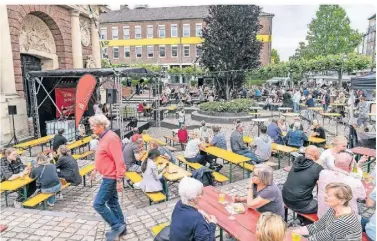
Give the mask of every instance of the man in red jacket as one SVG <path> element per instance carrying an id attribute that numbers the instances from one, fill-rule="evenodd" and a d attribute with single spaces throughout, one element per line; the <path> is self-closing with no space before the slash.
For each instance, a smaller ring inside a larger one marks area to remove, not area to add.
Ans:
<path id="1" fill-rule="evenodd" d="M 99 138 L 99 143 L 96 149 L 95 156 L 95 168 L 91 174 L 91 180 L 94 180 L 98 171 L 103 177 L 103 180 L 94 201 L 93 207 L 111 227 L 111 231 L 106 233 L 106 241 L 113 241 L 121 235 L 125 235 L 127 232 L 125 220 L 119 203 L 117 192 L 122 192 L 123 190 L 122 177 L 123 179 L 126 169 L 122 153 L 122 143 L 120 139 L 113 131 L 109 130 L 110 122 L 103 114 L 99 115 L 95 115 L 89 119 L 91 129 Z"/>
<path id="2" fill-rule="evenodd" d="M 184 125 L 183 124 L 179 130 L 178 131 L 178 135 L 177 133 L 178 137 L 179 143 L 181 143 L 181 147 L 182 151 L 184 149 L 183 147 L 183 143 L 187 143 L 188 139 L 188 131 L 186 130 L 186 126 Z"/>

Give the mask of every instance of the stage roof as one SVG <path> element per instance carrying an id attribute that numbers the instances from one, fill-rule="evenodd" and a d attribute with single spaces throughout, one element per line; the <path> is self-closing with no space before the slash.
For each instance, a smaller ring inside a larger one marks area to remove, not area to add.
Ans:
<path id="1" fill-rule="evenodd" d="M 354 89 L 367 89 L 372 90 L 376 89 L 376 73 L 374 72 L 366 75 L 351 78 L 351 88 Z"/>

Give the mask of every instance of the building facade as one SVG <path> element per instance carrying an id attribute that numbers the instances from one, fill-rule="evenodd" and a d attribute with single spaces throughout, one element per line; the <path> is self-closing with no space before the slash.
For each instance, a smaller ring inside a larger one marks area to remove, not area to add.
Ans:
<path id="1" fill-rule="evenodd" d="M 140 6 L 130 10 L 127 5 L 123 5 L 120 10 L 105 13 L 100 16 L 100 34 L 103 45 L 102 52 L 102 57 L 109 59 L 112 64 L 124 64 L 128 65 L 141 63 L 146 64 L 156 64 L 160 65 L 164 68 L 181 67 L 190 66 L 199 62 L 200 51 L 198 48 L 203 41 L 202 36 L 202 29 L 205 25 L 203 20 L 208 14 L 208 6 L 189 6 L 157 8 L 149 8 L 146 6 Z M 258 37 L 263 43 L 263 48 L 260 54 L 260 58 L 263 65 L 270 63 L 271 49 L 272 23 L 273 14 L 262 13 L 260 17 L 260 22 L 263 27 L 260 31 Z"/>
<path id="2" fill-rule="evenodd" d="M 28 118 L 29 94 L 27 81 L 25 77 L 28 71 L 39 70 L 65 69 L 91 67 L 101 67 L 100 45 L 98 29 L 99 23 L 99 13 L 106 9 L 102 6 L 76 5 L 0 5 L 0 25 L 1 29 L 0 52 L 0 79 L 1 83 L 0 96 L 1 120 L 1 144 L 7 143 L 13 135 L 11 118 L 8 114 L 8 106 L 17 106 L 17 113 L 14 117 L 17 137 L 21 138 L 29 135 Z"/>
<path id="3" fill-rule="evenodd" d="M 368 26 L 367 30 L 365 34 L 363 34 L 361 42 L 358 47 L 357 50 L 358 53 L 369 56 L 373 58 L 374 62 L 376 61 L 376 16 L 375 14 L 369 18 L 368 19 Z"/>

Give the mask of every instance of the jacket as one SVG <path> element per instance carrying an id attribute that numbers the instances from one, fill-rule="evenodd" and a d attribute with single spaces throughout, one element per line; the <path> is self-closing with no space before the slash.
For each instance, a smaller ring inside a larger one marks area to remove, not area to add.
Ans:
<path id="1" fill-rule="evenodd" d="M 70 155 L 62 155 L 56 163 L 56 169 L 57 167 L 60 171 L 59 173 L 58 171 L 58 176 L 65 179 L 68 182 L 75 186 L 81 184 L 82 180 L 82 178 L 79 172 L 79 168 L 76 160 Z"/>
<path id="2" fill-rule="evenodd" d="M 158 169 L 157 166 L 153 160 L 149 159 L 147 159 L 147 166 L 146 170 L 142 174 L 143 179 L 142 180 L 139 185 L 140 189 L 144 192 L 158 192 L 162 190 L 163 190 L 161 181 L 160 180 L 162 177 L 162 175 L 158 173 Z"/>
<path id="3" fill-rule="evenodd" d="M 283 141 L 282 132 L 280 128 L 277 124 L 273 123 L 271 123 L 267 128 L 267 134 L 272 138 L 273 142 L 279 144 L 283 144 Z"/>
<path id="4" fill-rule="evenodd" d="M 236 130 L 232 132 L 230 139 L 231 150 L 236 153 L 242 150 L 244 150 L 249 149 L 243 141 L 243 135 Z"/>
<path id="5" fill-rule="evenodd" d="M 305 104 L 307 105 L 305 106 L 311 107 L 315 107 L 314 101 L 313 98 L 309 98 L 311 99 L 307 99 Z"/>
<path id="6" fill-rule="evenodd" d="M 212 170 L 208 169 L 208 168 L 204 166 L 200 168 L 196 170 L 195 169 L 192 173 L 192 176 L 193 178 L 198 180 L 203 183 L 204 186 L 208 186 L 209 185 L 214 186 L 214 178 Z"/>
<path id="7" fill-rule="evenodd" d="M 20 158 L 17 158 L 15 161 L 9 162 L 6 157 L 3 158 L 2 157 L 0 161 L 1 163 L 1 173 L 0 171 L 1 181 L 3 181 L 8 180 L 12 175 L 20 173 L 25 170 L 25 166 L 22 162 Z"/>
<path id="8" fill-rule="evenodd" d="M 304 141 L 307 141 L 308 139 L 308 138 L 304 133 L 303 131 L 299 130 L 294 130 L 296 131 L 290 130 L 287 135 L 287 141 L 288 145 L 298 147 L 302 147 L 304 143 Z"/>
<path id="9" fill-rule="evenodd" d="M 171 223 L 170 228 L 170 241 L 211 241 L 215 240 L 215 235 L 216 225 L 213 223 L 207 223 L 202 214 L 198 212 L 198 210 L 191 206 L 183 204 L 181 200 L 179 200 L 176 205 L 172 213 Z"/>
<path id="10" fill-rule="evenodd" d="M 178 135 L 178 139 L 180 143 L 187 143 L 188 139 L 188 134 L 187 130 L 185 130 L 179 129 L 178 132 L 177 137 Z"/>

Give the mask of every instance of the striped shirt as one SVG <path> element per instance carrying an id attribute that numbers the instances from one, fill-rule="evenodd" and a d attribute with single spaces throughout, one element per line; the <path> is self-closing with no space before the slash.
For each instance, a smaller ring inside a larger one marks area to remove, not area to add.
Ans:
<path id="1" fill-rule="evenodd" d="M 323 217 L 316 222 L 307 226 L 309 233 L 309 240 L 312 241 L 361 241 L 362 235 L 362 229 L 361 224 L 358 218 L 354 213 L 341 216 L 342 217 L 335 217 L 335 213 L 334 209 L 330 208 Z"/>

